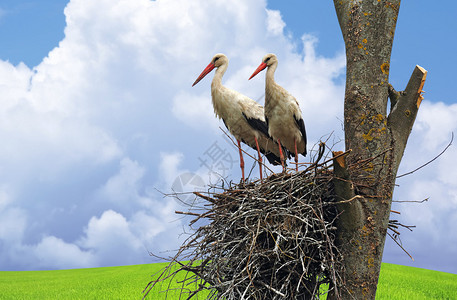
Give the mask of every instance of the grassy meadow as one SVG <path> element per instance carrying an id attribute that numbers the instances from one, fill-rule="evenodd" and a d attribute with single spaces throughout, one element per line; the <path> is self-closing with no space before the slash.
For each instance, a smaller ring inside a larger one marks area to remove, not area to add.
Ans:
<path id="1" fill-rule="evenodd" d="M 379 279 L 377 295 L 376 299 L 380 299 L 384 300 L 391 299 L 402 299 L 407 300 L 412 299 L 416 300 L 435 299 L 457 299 L 457 275 L 455 274 L 441 272 L 424 269 L 391 264 L 383 263 L 381 267 L 380 279 Z"/>
<path id="2" fill-rule="evenodd" d="M 164 263 L 154 264 L 85 269 L 46 271 L 0 271 L 0 299 L 111 299 L 141 299 L 143 290 L 153 274 L 166 265 Z M 457 275 L 453 274 L 383 263 L 382 267 L 377 295 L 377 299 L 413 299 L 417 300 L 426 299 L 457 299 Z M 165 293 L 159 293 L 159 289 L 154 289 L 146 299 L 165 299 Z M 180 299 L 177 291 L 174 295 L 169 293 L 167 299 Z M 160 290 L 166 290 L 167 286 L 163 285 Z"/>
<path id="3" fill-rule="evenodd" d="M 163 267 L 166 264 L 147 264 L 141 265 L 114 267 L 44 271 L 4 271 L 0 272 L 0 299 L 93 299 L 141 299 L 143 290 L 153 274 Z M 157 293 L 150 299 L 162 299 Z"/>

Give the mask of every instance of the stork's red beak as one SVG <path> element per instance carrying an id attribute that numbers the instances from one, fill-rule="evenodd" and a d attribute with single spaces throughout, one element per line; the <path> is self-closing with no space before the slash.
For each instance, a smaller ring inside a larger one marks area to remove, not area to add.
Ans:
<path id="1" fill-rule="evenodd" d="M 210 72 L 215 68 L 215 65 L 211 62 L 203 71 L 195 81 L 192 85 L 193 86 L 195 85 L 202 79 Z"/>
<path id="2" fill-rule="evenodd" d="M 267 64 L 263 62 L 259 65 L 259 66 L 254 72 L 249 79 L 249 80 L 251 79 L 259 73 L 260 71 L 264 70 L 267 66 Z"/>

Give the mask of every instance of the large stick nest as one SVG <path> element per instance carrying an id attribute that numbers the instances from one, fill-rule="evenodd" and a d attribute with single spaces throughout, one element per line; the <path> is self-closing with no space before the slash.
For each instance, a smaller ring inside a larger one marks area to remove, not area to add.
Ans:
<path id="1" fill-rule="evenodd" d="M 188 211 L 175 213 L 191 216 L 190 226 L 196 228 L 183 243 L 175 256 L 169 259 L 170 263 L 155 275 L 155 279 L 148 284 L 144 291 L 146 297 L 153 288 L 164 288 L 159 283 L 167 282 L 168 286 L 164 292 L 167 297 L 171 291 L 175 295 L 177 287 L 172 281 L 178 281 L 180 299 L 202 298 L 207 299 L 317 299 L 324 293 L 332 293 L 336 298 L 340 298 L 337 287 L 344 288 L 344 280 L 341 276 L 342 265 L 342 257 L 335 243 L 336 228 L 334 224 L 338 216 L 336 206 L 340 203 L 352 201 L 356 198 L 343 200 L 335 196 L 333 183 L 336 178 L 332 168 L 334 159 L 347 155 L 349 151 L 324 159 L 325 144 L 321 142 L 314 158 L 314 163 L 303 171 L 298 172 L 274 174 L 263 180 L 249 183 L 234 184 L 223 181 L 212 187 L 205 193 L 194 192 L 195 200 Z M 393 232 L 393 236 L 389 234 L 400 247 L 404 249 L 398 241 L 399 225 L 410 230 L 413 226 L 406 226 L 395 220 L 390 220 L 388 229 Z M 348 167 L 357 170 L 364 165 L 356 164 Z M 171 195 L 178 198 L 178 194 Z"/>
<path id="2" fill-rule="evenodd" d="M 338 285 L 340 278 L 339 274 L 341 257 L 334 243 L 334 221 L 336 217 L 335 201 L 332 191 L 332 173 L 325 162 L 319 165 L 315 164 L 304 171 L 291 174 L 287 173 L 275 174 L 265 179 L 262 183 L 232 184 L 228 188 L 212 187 L 221 192 L 195 193 L 199 199 L 205 202 L 203 210 L 199 210 L 194 206 L 190 212 L 177 212 L 195 217 L 189 224 L 203 223 L 185 242 L 171 262 L 159 275 L 158 279 L 151 282 L 145 290 L 146 294 L 158 283 L 166 279 L 174 278 L 178 273 L 187 272 L 182 284 L 181 295 L 183 299 L 189 299 L 206 289 L 205 298 L 210 299 L 315 299 L 321 292 Z M 326 289 L 319 289 L 325 283 Z"/>

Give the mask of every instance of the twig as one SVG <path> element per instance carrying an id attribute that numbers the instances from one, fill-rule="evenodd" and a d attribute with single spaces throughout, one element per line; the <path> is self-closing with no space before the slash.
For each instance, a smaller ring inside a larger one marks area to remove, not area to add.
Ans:
<path id="1" fill-rule="evenodd" d="M 265 283 L 260 281 L 259 283 L 270 290 L 274 292 L 282 297 L 285 297 L 285 294 L 284 294 L 268 285 Z"/>
<path id="2" fill-rule="evenodd" d="M 414 259 L 408 252 L 408 250 L 407 252 L 405 248 L 404 250 L 404 247 L 399 243 L 398 242 L 388 231 L 387 233 L 396 244 L 412 259 L 413 262 L 414 260 Z"/>
<path id="3" fill-rule="evenodd" d="M 449 143 L 444 149 L 441 153 L 436 156 L 431 160 L 415 169 L 411 171 L 400 175 L 395 178 L 400 178 L 404 176 L 409 175 L 417 171 L 426 166 L 434 161 L 447 151 L 447 150 L 452 144 L 454 138 L 454 134 L 452 131 L 451 135 L 451 139 Z"/>
<path id="4" fill-rule="evenodd" d="M 333 203 L 338 204 L 347 203 L 357 199 L 361 199 L 365 198 L 359 195 L 357 195 L 351 198 L 352 199 L 337 201 Z"/>
<path id="5" fill-rule="evenodd" d="M 201 216 L 201 214 L 200 214 L 189 212 L 175 211 L 176 214 L 190 215 L 195 216 Z"/>
<path id="6" fill-rule="evenodd" d="M 421 203 L 426 202 L 430 199 L 428 198 L 421 200 L 392 200 L 392 202 L 403 203 L 407 202 L 416 203 Z"/>

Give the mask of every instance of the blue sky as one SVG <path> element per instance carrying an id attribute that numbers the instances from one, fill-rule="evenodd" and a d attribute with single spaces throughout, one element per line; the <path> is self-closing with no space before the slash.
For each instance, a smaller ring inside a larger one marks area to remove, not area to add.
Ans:
<path id="1" fill-rule="evenodd" d="M 335 141 L 342 137 L 341 125 L 344 88 L 344 48 L 332 1 L 236 1 L 232 3 L 176 0 L 150 2 L 146 0 L 123 0 L 19 1 L 1 1 L 0 8 L 0 138 L 4 141 L 0 153 L 0 270 L 57 269 L 147 263 L 152 261 L 147 251 L 159 252 L 176 248 L 183 237 L 181 233 L 187 221 L 175 216 L 174 210 L 182 208 L 178 201 L 163 197 L 157 190 L 167 192 L 183 183 L 188 190 L 215 180 L 218 172 L 235 180 L 241 176 L 237 166 L 237 153 L 218 128 L 222 124 L 214 117 L 209 94 L 211 74 L 192 89 L 191 85 L 216 52 L 225 52 L 231 60 L 223 83 L 258 100 L 263 94 L 263 79 L 246 81 L 265 53 L 274 52 L 280 57 L 276 80 L 298 97 L 303 112 L 311 145 L 334 130 Z M 424 0 L 403 1 L 397 26 L 391 64 L 390 80 L 398 91 L 403 89 L 415 65 L 419 64 L 429 71 L 425 87 L 426 94 L 401 165 L 400 173 L 411 170 L 437 155 L 449 141 L 451 132 L 457 130 L 457 98 L 452 88 L 452 67 L 457 65 L 455 36 L 457 4 L 450 1 L 442 3 L 443 9 L 430 9 Z M 426 204 L 394 203 L 394 209 L 401 211 L 400 221 L 418 226 L 413 233 L 403 232 L 402 243 L 415 258 L 413 262 L 388 240 L 383 261 L 457 273 L 457 233 L 452 230 L 457 219 L 456 149 L 454 145 L 438 161 L 412 175 L 399 179 L 394 198 L 398 200 L 419 200 L 430 198 Z M 219 161 L 211 161 L 210 152 L 215 149 L 220 150 Z"/>
<path id="2" fill-rule="evenodd" d="M 63 11 L 68 1 L 57 0 L 31 1 L 26 1 L 4 0 L 0 5 L 0 35 L 3 41 L 1 48 L 1 58 L 16 64 L 22 61 L 31 67 L 39 64 L 42 60 L 64 37 L 65 18 Z"/>

